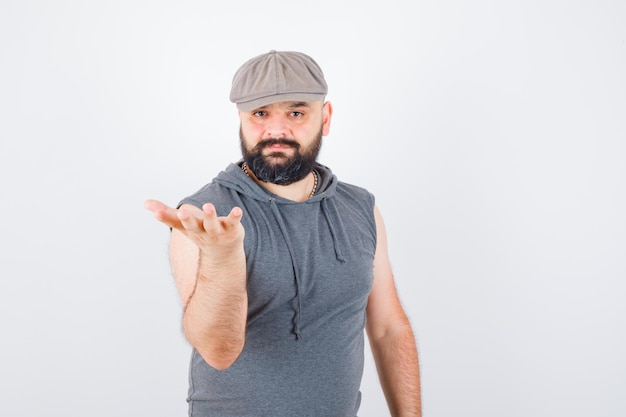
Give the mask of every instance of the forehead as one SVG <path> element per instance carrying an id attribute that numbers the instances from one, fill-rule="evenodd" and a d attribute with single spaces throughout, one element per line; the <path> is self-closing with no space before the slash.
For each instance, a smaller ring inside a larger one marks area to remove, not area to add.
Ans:
<path id="1" fill-rule="evenodd" d="M 255 109 L 250 112 L 262 110 L 275 110 L 284 109 L 288 110 L 297 109 L 313 109 L 321 107 L 321 102 L 313 101 L 315 102 L 295 101 L 284 101 L 282 102 L 272 103 Z"/>

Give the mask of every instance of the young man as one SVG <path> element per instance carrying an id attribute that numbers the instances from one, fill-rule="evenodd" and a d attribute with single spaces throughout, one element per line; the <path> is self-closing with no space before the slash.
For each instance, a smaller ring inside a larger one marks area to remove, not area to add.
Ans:
<path id="1" fill-rule="evenodd" d="M 316 162 L 322 139 L 329 132 L 333 106 L 324 100 L 328 89 L 322 71 L 314 60 L 303 53 L 271 51 L 245 62 L 234 76 L 230 98 L 238 107 L 243 160 L 222 170 L 212 182 L 182 201 L 177 209 L 150 199 L 145 206 L 164 224 L 172 228 L 170 255 L 173 272 L 184 308 L 183 325 L 185 336 L 193 347 L 189 395 L 189 416 L 355 417 L 358 413 L 363 365 L 365 326 L 387 403 L 393 416 L 421 416 L 419 366 L 413 332 L 397 296 L 387 251 L 386 231 L 373 197 L 367 190 L 338 181 L 329 168 Z"/>

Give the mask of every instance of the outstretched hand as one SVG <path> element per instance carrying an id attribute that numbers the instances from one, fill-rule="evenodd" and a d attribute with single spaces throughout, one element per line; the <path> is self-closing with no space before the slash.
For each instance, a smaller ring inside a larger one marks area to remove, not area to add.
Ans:
<path id="1" fill-rule="evenodd" d="M 230 250 L 243 241 L 244 231 L 241 221 L 244 212 L 238 207 L 234 207 L 227 216 L 218 218 L 214 205 L 210 203 L 204 204 L 202 210 L 192 205 L 184 205 L 177 209 L 168 206 L 161 202 L 154 200 L 148 200 L 144 203 L 144 207 L 152 212 L 155 218 L 171 228 L 179 230 L 200 248 Z"/>

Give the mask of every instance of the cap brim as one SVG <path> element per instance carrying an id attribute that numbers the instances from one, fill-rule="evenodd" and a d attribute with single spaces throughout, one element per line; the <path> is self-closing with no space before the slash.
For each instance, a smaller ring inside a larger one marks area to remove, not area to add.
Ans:
<path id="1" fill-rule="evenodd" d="M 263 97 L 253 100 L 236 104 L 238 109 L 246 112 L 254 110 L 274 103 L 288 101 L 294 101 L 311 102 L 324 100 L 325 94 L 307 93 L 289 93 L 287 94 L 280 94 Z"/>

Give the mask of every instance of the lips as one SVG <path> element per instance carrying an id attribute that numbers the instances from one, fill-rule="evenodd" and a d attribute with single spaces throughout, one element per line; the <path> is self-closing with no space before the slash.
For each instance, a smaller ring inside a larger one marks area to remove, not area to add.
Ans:
<path id="1" fill-rule="evenodd" d="M 273 151 L 280 151 L 292 148 L 294 148 L 294 147 L 290 145 L 276 144 L 274 145 L 272 145 L 265 147 Z"/>

